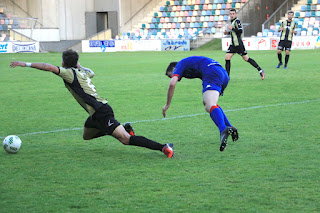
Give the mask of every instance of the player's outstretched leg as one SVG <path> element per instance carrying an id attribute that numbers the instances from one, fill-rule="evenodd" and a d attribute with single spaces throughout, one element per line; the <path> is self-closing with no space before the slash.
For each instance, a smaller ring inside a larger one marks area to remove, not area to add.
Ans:
<path id="1" fill-rule="evenodd" d="M 174 154 L 173 147 L 173 143 L 172 145 L 166 144 L 161 144 L 155 141 L 149 139 L 142 136 L 132 136 L 126 131 L 122 125 L 120 125 L 113 131 L 112 136 L 119 140 L 119 141 L 125 145 L 131 145 L 135 146 L 144 147 L 153 150 L 158 150 L 164 153 L 168 158 L 172 158 Z M 166 148 L 169 146 L 171 148 Z"/>
<path id="2" fill-rule="evenodd" d="M 173 145 L 172 143 L 162 144 L 159 143 L 149 139 L 142 136 L 131 136 L 129 141 L 129 145 L 131 145 L 148 148 L 149 149 L 162 151 L 168 158 L 172 158 L 174 155 Z"/>

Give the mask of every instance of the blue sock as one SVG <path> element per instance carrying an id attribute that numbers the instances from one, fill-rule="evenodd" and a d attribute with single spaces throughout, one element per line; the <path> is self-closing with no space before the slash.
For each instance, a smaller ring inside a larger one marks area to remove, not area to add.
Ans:
<path id="1" fill-rule="evenodd" d="M 222 109 L 218 104 L 217 107 L 218 105 L 224 117 L 224 121 L 226 126 L 232 126 L 224 113 Z"/>
<path id="2" fill-rule="evenodd" d="M 220 133 L 226 128 L 225 122 L 224 119 L 223 111 L 219 108 L 219 106 L 215 105 L 217 106 L 212 106 L 210 110 L 210 116 L 211 118 L 219 129 Z"/>

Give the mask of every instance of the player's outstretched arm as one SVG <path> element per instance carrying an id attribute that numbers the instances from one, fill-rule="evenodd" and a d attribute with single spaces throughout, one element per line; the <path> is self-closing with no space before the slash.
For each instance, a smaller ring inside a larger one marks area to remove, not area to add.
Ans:
<path id="1" fill-rule="evenodd" d="M 164 117 L 166 117 L 166 112 L 168 109 L 171 103 L 172 98 L 174 93 L 175 87 L 176 84 L 178 80 L 178 76 L 173 76 L 170 81 L 167 95 L 167 102 L 164 106 L 162 112 Z"/>
<path id="2" fill-rule="evenodd" d="M 18 67 L 16 66 L 23 67 L 29 67 L 34 68 L 45 71 L 49 71 L 55 73 L 55 74 L 59 74 L 59 68 L 50 64 L 44 63 L 33 63 L 17 61 L 13 61 L 12 63 L 11 61 L 10 67 L 13 68 Z"/>

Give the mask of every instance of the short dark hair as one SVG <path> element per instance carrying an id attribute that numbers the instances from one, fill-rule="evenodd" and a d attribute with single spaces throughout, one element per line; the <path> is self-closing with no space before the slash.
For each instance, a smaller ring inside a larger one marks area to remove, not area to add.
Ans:
<path id="1" fill-rule="evenodd" d="M 292 13 L 293 14 L 295 13 L 292 11 L 288 11 L 288 14 Z"/>
<path id="2" fill-rule="evenodd" d="M 70 68 L 72 67 L 77 68 L 77 64 L 78 62 L 79 56 L 77 52 L 71 49 L 67 49 L 69 50 L 64 51 L 62 55 L 62 60 L 63 58 L 64 65 L 66 68 Z"/>
<path id="3" fill-rule="evenodd" d="M 173 72 L 173 70 L 178 62 L 171 62 L 167 68 L 166 73 L 167 76 L 169 72 Z"/>
<path id="4" fill-rule="evenodd" d="M 233 8 L 229 10 L 231 11 L 229 12 L 234 11 L 236 14 L 237 12 L 235 11 L 237 10 Z"/>

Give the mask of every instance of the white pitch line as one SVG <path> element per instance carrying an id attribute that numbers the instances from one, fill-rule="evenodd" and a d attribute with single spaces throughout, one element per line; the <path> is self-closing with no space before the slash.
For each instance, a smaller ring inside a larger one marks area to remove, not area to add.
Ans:
<path id="1" fill-rule="evenodd" d="M 244 108 L 235 109 L 231 110 L 224 110 L 224 112 L 234 112 L 238 111 L 255 109 L 262 108 L 273 107 L 290 105 L 303 104 L 312 102 L 316 102 L 320 101 L 320 99 L 317 99 L 313 100 L 309 100 L 298 102 L 290 102 L 277 104 L 265 105 L 259 106 L 255 106 Z M 166 120 L 176 119 L 192 117 L 203 115 L 207 115 L 209 113 L 197 113 L 199 114 L 185 115 L 179 116 L 166 118 L 154 119 L 146 120 L 142 120 L 130 122 L 131 123 L 135 123 L 152 122 Z M 44 131 L 34 132 L 30 133 L 18 134 L 18 136 L 26 136 L 31 135 L 44 134 L 61 132 L 68 131 L 81 130 L 84 128 L 82 127 L 80 128 L 73 128 L 56 130 L 48 131 Z M 4 139 L 6 137 L 0 136 L 0 139 Z"/>

